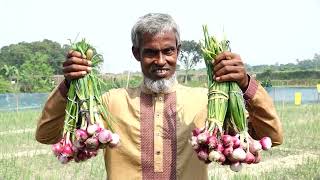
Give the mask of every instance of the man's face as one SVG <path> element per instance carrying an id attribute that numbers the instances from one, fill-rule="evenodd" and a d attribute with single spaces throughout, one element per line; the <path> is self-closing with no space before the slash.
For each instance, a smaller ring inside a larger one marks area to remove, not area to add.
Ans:
<path id="1" fill-rule="evenodd" d="M 174 32 L 168 32 L 160 34 L 154 36 L 149 34 L 145 34 L 142 42 L 141 43 L 139 48 L 132 48 L 133 53 L 136 59 L 140 61 L 143 74 L 147 77 L 153 80 L 157 80 L 165 78 L 166 79 L 170 78 L 174 73 L 176 69 L 176 66 L 179 49 L 176 44 L 176 38 Z"/>

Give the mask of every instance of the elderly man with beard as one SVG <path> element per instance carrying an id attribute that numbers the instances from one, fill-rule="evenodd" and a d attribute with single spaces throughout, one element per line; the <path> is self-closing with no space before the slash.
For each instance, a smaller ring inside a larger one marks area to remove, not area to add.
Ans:
<path id="1" fill-rule="evenodd" d="M 114 149 L 105 149 L 104 154 L 106 170 L 108 179 L 143 179 L 147 180 L 156 179 L 188 179 L 193 180 L 208 179 L 207 165 L 198 159 L 189 142 L 191 131 L 196 127 L 203 127 L 206 118 L 207 100 L 207 89 L 186 87 L 179 84 L 176 79 L 176 66 L 181 44 L 179 31 L 176 23 L 169 15 L 156 13 L 142 16 L 133 27 L 131 32 L 132 46 L 132 52 L 136 60 L 140 63 L 143 76 L 143 81 L 138 88 L 127 88 L 113 89 L 103 94 L 103 104 L 108 107 L 117 122 L 114 126 L 115 131 L 121 136 L 121 145 Z M 266 136 L 271 137 L 274 146 L 282 143 L 282 128 L 271 99 L 263 88 L 254 79 L 247 75 L 244 65 L 239 55 L 229 52 L 222 52 L 216 59 L 214 68 L 216 81 L 236 81 L 243 91 L 247 103 L 250 125 L 250 134 L 255 138 Z M 82 58 L 80 52 L 69 52 L 67 60 L 63 63 L 63 69 L 66 81 L 62 83 L 52 92 L 44 108 L 38 124 L 36 138 L 40 143 L 53 144 L 60 140 L 63 128 L 66 103 L 66 94 L 69 80 L 83 77 L 91 70 L 89 61 Z"/>

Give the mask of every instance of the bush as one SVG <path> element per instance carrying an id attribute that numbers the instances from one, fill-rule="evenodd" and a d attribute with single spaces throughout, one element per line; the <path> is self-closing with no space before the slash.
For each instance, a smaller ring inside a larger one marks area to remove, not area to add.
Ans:
<path id="1" fill-rule="evenodd" d="M 0 75 L 0 93 L 10 93 L 14 92 L 13 86 L 10 82 L 6 80 L 2 77 Z"/>

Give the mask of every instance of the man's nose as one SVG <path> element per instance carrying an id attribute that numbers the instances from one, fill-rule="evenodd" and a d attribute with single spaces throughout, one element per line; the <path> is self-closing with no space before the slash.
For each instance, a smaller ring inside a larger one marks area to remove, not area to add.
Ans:
<path id="1" fill-rule="evenodd" d="M 166 58 L 164 54 L 160 51 L 158 57 L 155 62 L 157 65 L 162 66 L 166 64 Z"/>

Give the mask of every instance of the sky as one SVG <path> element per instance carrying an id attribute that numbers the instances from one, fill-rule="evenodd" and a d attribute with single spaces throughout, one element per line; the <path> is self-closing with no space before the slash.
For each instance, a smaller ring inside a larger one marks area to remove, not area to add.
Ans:
<path id="1" fill-rule="evenodd" d="M 207 23 L 210 33 L 219 37 L 224 33 L 231 42 L 232 51 L 240 55 L 243 61 L 251 65 L 296 63 L 296 60 L 312 59 L 315 53 L 320 53 L 320 0 L 225 0 L 221 1 L 215 0 L 163 0 L 159 1 L 143 0 L 115 0 L 111 1 L 103 0 L 14 0 L 0 0 L 0 47 L 24 41 L 27 42 L 40 41 L 48 39 L 64 44 L 69 44 L 68 39 L 75 39 L 79 33 L 78 40 L 85 38 L 103 55 L 105 60 L 101 71 L 111 73 L 120 73 L 124 71 L 140 71 L 140 66 L 131 53 L 131 28 L 139 17 L 151 12 L 168 13 L 175 19 L 180 28 L 182 40 L 193 40 L 198 41 L 202 39 L 202 25 Z M 198 67 L 205 67 L 201 63 Z"/>

